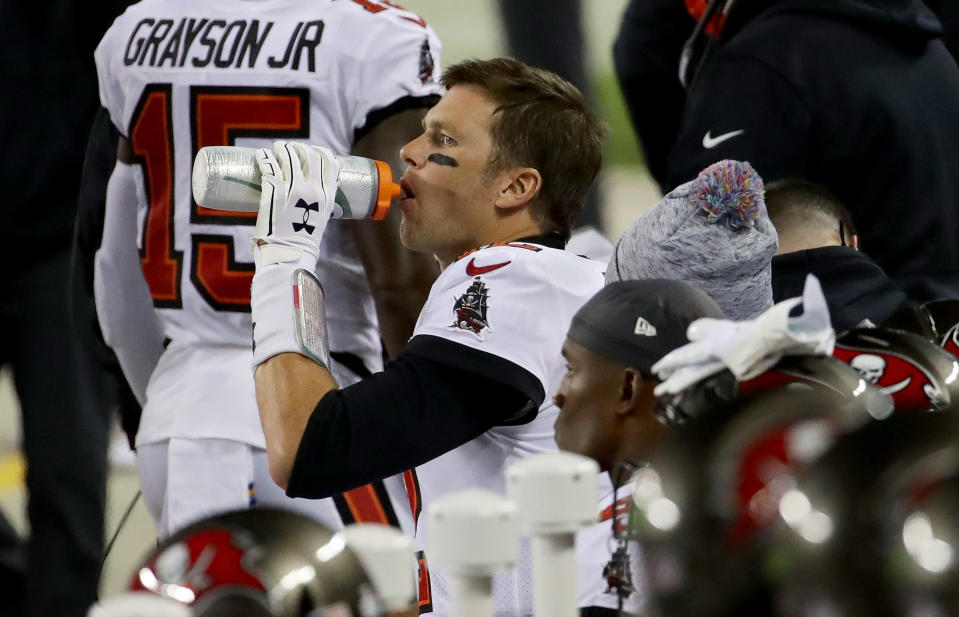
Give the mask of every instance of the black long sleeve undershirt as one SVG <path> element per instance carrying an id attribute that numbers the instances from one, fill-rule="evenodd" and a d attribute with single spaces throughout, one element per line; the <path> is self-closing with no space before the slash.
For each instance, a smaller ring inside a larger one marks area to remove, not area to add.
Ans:
<path id="1" fill-rule="evenodd" d="M 403 471 L 424 463 L 473 439 L 495 426 L 530 422 L 544 397 L 542 386 L 533 375 L 521 367 L 500 357 L 435 337 L 417 337 L 383 371 L 346 388 L 328 393 L 318 404 L 307 424 L 292 470 L 287 494 L 294 497 L 324 498 Z"/>

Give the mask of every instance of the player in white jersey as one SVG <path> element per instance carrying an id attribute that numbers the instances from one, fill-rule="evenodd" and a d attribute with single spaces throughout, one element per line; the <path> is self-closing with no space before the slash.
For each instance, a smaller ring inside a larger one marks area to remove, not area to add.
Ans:
<path id="1" fill-rule="evenodd" d="M 144 410 L 135 444 L 143 494 L 162 538 L 199 517 L 257 502 L 298 507 L 267 478 L 264 436 L 256 413 L 251 365 L 250 286 L 254 269 L 250 238 L 256 214 L 219 212 L 196 205 L 191 194 L 191 167 L 198 148 L 215 145 L 262 146 L 278 138 L 311 141 L 333 150 L 384 159 L 401 172 L 398 147 L 419 132 L 422 116 L 442 91 L 435 81 L 440 43 L 423 20 L 393 4 L 374 0 L 331 1 L 145 0 L 129 8 L 106 33 L 95 54 L 102 102 L 121 136 L 117 164 L 108 186 L 104 239 L 96 267 L 97 306 L 106 339 L 114 348 Z M 407 340 L 436 266 L 400 246 L 388 224 L 339 221 L 331 225 L 315 270 L 337 307 L 328 320 L 334 371 L 340 383 L 351 383 L 382 368 L 381 334 L 393 354 Z M 325 504 L 303 503 L 310 512 L 334 528 L 340 519 L 392 522 L 408 508 L 401 478 L 395 488 L 405 508 L 391 508 L 382 486 L 368 487 Z"/>
<path id="2" fill-rule="evenodd" d="M 665 429 L 657 414 L 657 398 L 653 391 L 659 380 L 653 376 L 652 366 L 667 353 L 688 342 L 686 334 L 690 322 L 702 317 L 724 318 L 720 307 L 704 292 L 684 282 L 665 280 L 618 281 L 605 287 L 579 309 L 571 323 L 562 350 L 567 369 L 553 400 L 560 410 L 556 425 L 556 440 L 560 448 L 595 459 L 603 472 L 598 523 L 577 533 L 576 544 L 580 606 L 583 617 L 616 617 L 621 611 L 631 615 L 640 614 L 645 599 L 637 544 L 625 540 L 625 517 L 632 501 L 633 489 L 630 479 L 632 472 L 650 457 Z"/>
<path id="3" fill-rule="evenodd" d="M 282 176 L 270 172 L 276 161 L 269 150 L 261 150 L 263 178 L 279 189 L 263 198 L 255 236 L 257 271 L 252 285 L 257 393 L 273 478 L 292 495 L 322 497 L 416 465 L 415 497 L 424 504 L 452 491 L 478 486 L 504 492 L 504 469 L 518 458 L 556 449 L 552 428 L 558 411 L 550 399 L 563 373 L 560 350 L 571 315 L 602 285 L 602 265 L 563 250 L 571 225 L 600 166 L 605 125 L 588 110 L 578 90 L 557 76 L 513 60 L 465 61 L 446 70 L 442 82 L 450 89 L 425 118 L 423 134 L 405 146 L 401 154 L 409 166 L 403 176 L 401 237 L 406 246 L 435 256 L 445 268 L 433 286 L 409 343 L 382 373 L 340 390 L 323 364 L 307 357 L 296 341 L 289 281 L 298 267 L 309 267 L 324 229 L 297 232 L 289 211 L 299 197 L 319 204 L 322 223 L 336 185 L 323 170 L 333 163 L 326 151 L 297 146 Z M 496 615 L 529 615 L 532 611 L 529 551 L 525 551 L 515 569 L 495 578 Z M 421 568 L 420 611 L 447 615 L 447 586 L 445 574 L 428 568 L 426 519 L 420 516 L 415 526 Z M 275 145 L 281 159 L 290 156 L 288 143 Z"/>
<path id="4" fill-rule="evenodd" d="M 604 271 L 603 265 L 560 249 L 563 245 L 549 236 L 487 247 L 463 257 L 445 269 L 433 288 L 405 352 L 455 364 L 481 360 L 484 365 L 473 369 L 478 375 L 514 385 L 534 401 L 544 400 L 541 405 L 521 408 L 475 438 L 415 468 L 423 504 L 455 490 L 478 487 L 505 494 L 505 470 L 515 459 L 556 449 L 553 427 L 558 413 L 549 396 L 558 386 L 564 370 L 558 356 L 562 330 L 568 325 L 575 310 L 598 289 L 596 276 Z M 523 556 L 516 569 L 496 575 L 494 583 L 497 615 L 527 615 L 532 613 L 528 546 L 522 545 Z M 432 603 L 438 615 L 446 615 L 445 601 L 449 591 L 446 573 L 433 567 L 430 571 Z M 419 518 L 415 543 L 418 551 L 426 551 L 427 517 Z M 459 345 L 497 358 L 446 358 L 460 352 Z M 474 385 L 462 384 L 468 391 L 484 387 L 481 380 Z"/>
<path id="5" fill-rule="evenodd" d="M 598 504 L 596 522 L 578 531 L 575 540 L 577 568 L 578 602 L 581 617 L 613 617 L 641 615 L 646 597 L 642 583 L 643 579 L 639 542 L 628 538 L 628 519 L 633 498 L 633 482 L 628 482 L 614 489 L 607 474 L 601 473 L 600 478 L 600 498 Z"/>

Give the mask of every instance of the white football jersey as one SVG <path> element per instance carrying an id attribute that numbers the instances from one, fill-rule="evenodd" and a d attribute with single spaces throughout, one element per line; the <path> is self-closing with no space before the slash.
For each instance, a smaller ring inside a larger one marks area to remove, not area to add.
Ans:
<path id="1" fill-rule="evenodd" d="M 444 270 L 435 282 L 414 331 L 414 337 L 425 335 L 439 337 L 506 359 L 529 372 L 546 394 L 535 418 L 529 423 L 495 427 L 469 442 L 415 469 L 424 506 L 450 492 L 476 487 L 505 494 L 505 470 L 516 460 L 538 453 L 557 450 L 553 428 L 559 411 L 551 400 L 566 370 L 560 351 L 574 313 L 603 286 L 603 265 L 568 252 L 527 242 L 512 242 L 486 247 L 463 256 Z M 516 567 L 494 578 L 495 614 L 507 616 L 532 615 L 532 577 L 529 547 L 523 543 Z M 446 572 L 429 566 L 429 554 L 419 553 L 422 573 L 428 570 L 428 579 L 421 579 L 421 611 L 432 609 L 439 615 L 447 615 L 448 581 Z M 418 520 L 415 543 L 418 551 L 425 551 L 428 526 L 425 515 Z"/>
<path id="2" fill-rule="evenodd" d="M 278 138 L 324 145 L 339 153 L 349 153 L 356 138 L 389 112 L 423 104 L 422 99 L 440 94 L 438 55 L 441 46 L 432 30 L 416 15 L 379 0 L 145 0 L 128 8 L 108 30 L 95 53 L 102 102 L 118 130 L 128 139 L 141 172 L 136 174 L 140 263 L 166 337 L 171 341 L 152 376 L 137 441 L 139 445 L 174 437 L 234 439 L 264 448 L 253 392 L 249 298 L 253 267 L 250 241 L 256 214 L 208 210 L 192 202 L 191 169 L 198 148 L 215 145 L 269 147 Z M 326 290 L 331 351 L 358 355 L 371 372 L 382 369 L 380 339 L 371 295 L 352 236 L 334 220 L 324 234 L 317 274 Z M 357 377 L 342 372 L 336 375 L 344 385 Z M 236 350 L 224 359 L 223 348 Z"/>
<path id="3" fill-rule="evenodd" d="M 608 473 L 601 473 L 599 477 L 600 498 L 596 523 L 579 531 L 576 536 L 575 545 L 577 566 L 578 604 L 579 608 L 596 607 L 618 610 L 620 601 L 616 590 L 610 588 L 606 575 L 606 569 L 617 546 L 613 533 L 614 523 L 621 535 L 626 533 L 634 486 L 631 481 L 615 491 L 615 505 L 613 488 Z M 635 540 L 628 540 L 627 545 L 630 579 L 633 591 L 622 599 L 622 609 L 626 614 L 641 615 L 645 604 L 646 594 L 642 584 L 643 579 L 640 546 Z"/>

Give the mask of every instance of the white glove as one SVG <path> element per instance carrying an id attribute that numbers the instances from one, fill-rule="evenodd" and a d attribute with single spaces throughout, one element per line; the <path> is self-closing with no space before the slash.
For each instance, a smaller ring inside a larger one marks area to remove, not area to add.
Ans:
<path id="1" fill-rule="evenodd" d="M 325 348 L 325 325 L 317 331 L 299 332 L 296 313 L 315 309 L 316 315 L 308 315 L 305 324 L 325 324 L 321 302 L 315 307 L 303 305 L 301 290 L 295 287 L 294 273 L 301 268 L 312 274 L 316 269 L 321 238 L 331 215 L 337 188 L 338 162 L 331 151 L 321 147 L 277 141 L 273 153 L 266 149 L 258 149 L 257 160 L 262 176 L 260 206 L 253 238 L 253 250 L 256 267 L 251 290 L 251 309 L 253 325 L 253 368 L 278 354 L 290 352 L 306 355 L 323 364 L 324 360 L 308 345 L 301 344 L 302 339 L 323 339 L 312 347 Z"/>
<path id="2" fill-rule="evenodd" d="M 262 185 L 259 210 L 253 240 L 254 259 L 257 269 L 277 263 L 295 263 L 313 272 L 319 256 L 319 244 L 333 210 L 340 165 L 332 151 L 322 147 L 282 141 L 275 141 L 272 153 L 267 149 L 257 149 L 257 159 L 262 178 Z"/>
<path id="3" fill-rule="evenodd" d="M 654 390 L 654 394 L 676 393 L 724 369 L 729 369 L 738 380 L 748 380 L 769 369 L 785 355 L 832 355 L 835 339 L 827 307 L 819 282 L 814 275 L 809 275 L 806 280 L 802 298 L 792 298 L 779 303 L 755 319 L 739 322 L 706 318 L 696 320 L 689 326 L 687 335 L 691 342 L 669 353 L 651 368 L 662 381 Z M 790 317 L 789 313 L 799 304 L 803 304 L 803 313 L 798 317 Z"/>

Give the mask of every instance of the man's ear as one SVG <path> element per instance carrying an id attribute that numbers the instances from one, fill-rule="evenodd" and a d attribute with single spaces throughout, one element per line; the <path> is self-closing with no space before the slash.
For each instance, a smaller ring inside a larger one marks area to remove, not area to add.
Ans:
<path id="1" fill-rule="evenodd" d="M 617 414 L 622 415 L 628 415 L 640 407 L 640 402 L 645 385 L 643 376 L 640 372 L 632 368 L 627 368 L 623 371 L 621 381 L 619 403 L 617 410 Z"/>
<path id="2" fill-rule="evenodd" d="M 542 185 L 542 178 L 540 173 L 537 169 L 528 167 L 518 167 L 510 170 L 501 176 L 502 183 L 494 205 L 498 208 L 510 210 L 532 202 L 538 194 Z"/>
<path id="3" fill-rule="evenodd" d="M 858 234 L 852 234 L 849 238 L 849 246 L 854 249 L 858 251 L 859 249 L 859 238 Z"/>

